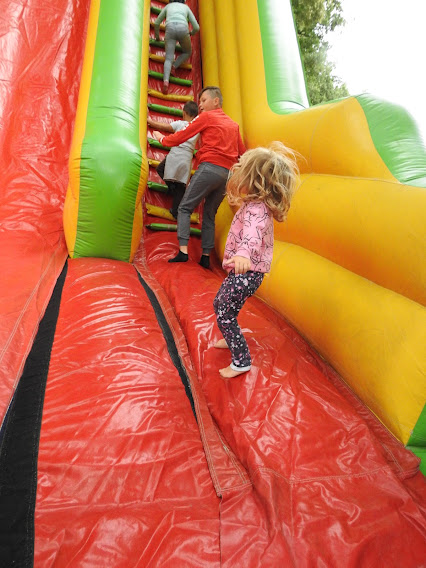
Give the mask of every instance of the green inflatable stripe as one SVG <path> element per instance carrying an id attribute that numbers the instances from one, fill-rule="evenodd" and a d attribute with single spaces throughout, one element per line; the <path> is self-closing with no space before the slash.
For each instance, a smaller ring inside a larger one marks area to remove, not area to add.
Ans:
<path id="1" fill-rule="evenodd" d="M 149 104 L 148 105 L 148 109 L 159 113 L 169 114 L 170 115 L 182 117 L 183 115 L 183 110 L 178 108 L 170 107 L 163 105 L 155 104 L 151 103 Z"/>
<path id="2" fill-rule="evenodd" d="M 412 434 L 408 442 L 407 447 L 409 449 L 422 460 L 420 467 L 420 471 L 426 476 L 426 404 L 422 410 L 415 426 Z"/>
<path id="3" fill-rule="evenodd" d="M 152 230 L 159 231 L 177 231 L 177 225 L 173 224 L 155 223 L 151 223 L 146 225 L 146 227 Z M 191 227 L 190 230 L 190 234 L 196 236 L 201 236 L 201 230 L 196 228 Z"/>
<path id="4" fill-rule="evenodd" d="M 153 147 L 166 150 L 170 150 L 172 148 L 165 146 L 163 146 L 160 142 L 155 139 L 149 138 L 147 138 L 147 140 L 151 147 Z"/>
<path id="5" fill-rule="evenodd" d="M 268 104 L 272 111 L 278 114 L 284 114 L 309 107 L 309 103 L 306 90 L 306 85 L 301 57 L 296 34 L 290 0 L 257 0 L 265 71 L 266 88 Z"/>
<path id="6" fill-rule="evenodd" d="M 408 449 L 412 451 L 415 455 L 421 459 L 420 467 L 420 471 L 426 476 L 426 448 L 422 447 L 407 446 Z"/>
<path id="7" fill-rule="evenodd" d="M 80 169 L 80 194 L 75 251 L 75 257 L 96 256 L 128 261 L 130 255 L 136 196 L 138 190 L 142 161 L 142 154 L 139 139 L 140 92 L 143 20 L 143 3 L 139 0 L 110 0 L 101 2 L 97 30 L 91 87 L 89 97 L 85 135 L 82 146 Z"/>
<path id="8" fill-rule="evenodd" d="M 172 83 L 184 86 L 190 86 L 192 85 L 192 81 L 171 76 L 170 75 L 169 82 Z M 148 73 L 149 76 L 153 78 L 159 79 L 163 80 L 163 73 L 161 73 L 154 71 L 150 70 Z"/>
<path id="9" fill-rule="evenodd" d="M 417 126 L 413 118 L 404 108 L 389 102 L 374 97 L 368 94 L 364 94 L 356 97 L 364 112 L 367 120 L 374 145 L 386 166 L 395 178 L 402 183 L 419 187 L 426 187 L 426 150 Z"/>
<path id="10" fill-rule="evenodd" d="M 165 42 L 161 40 L 156 40 L 152 38 L 150 38 L 149 41 L 149 45 L 151 46 L 160 48 L 165 49 Z M 175 51 L 180 52 L 182 52 L 182 50 L 181 46 L 177 44 L 175 48 Z"/>
<path id="11" fill-rule="evenodd" d="M 425 405 L 419 417 L 408 442 L 408 446 L 422 446 L 426 449 L 426 405 Z"/>
<path id="12" fill-rule="evenodd" d="M 153 191 L 157 191 L 159 192 L 166 193 L 169 191 L 167 185 L 162 184 L 150 181 L 148 181 L 147 184 L 148 188 Z"/>

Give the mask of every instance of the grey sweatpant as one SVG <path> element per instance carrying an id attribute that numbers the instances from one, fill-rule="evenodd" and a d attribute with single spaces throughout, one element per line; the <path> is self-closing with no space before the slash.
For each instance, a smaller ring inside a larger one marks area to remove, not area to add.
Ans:
<path id="1" fill-rule="evenodd" d="M 178 23 L 171 23 L 166 25 L 165 40 L 165 59 L 163 77 L 163 81 L 168 82 L 175 52 L 176 42 L 178 41 L 182 49 L 182 53 L 177 58 L 173 66 L 177 68 L 189 58 L 192 51 L 190 34 L 189 33 L 189 29 L 187 25 Z"/>
<path id="2" fill-rule="evenodd" d="M 192 177 L 189 185 L 186 190 L 178 210 L 177 234 L 179 245 L 184 246 L 188 244 L 190 233 L 190 216 L 196 207 L 204 200 L 203 218 L 202 223 L 201 236 L 202 248 L 203 254 L 209 254 L 214 247 L 215 227 L 215 217 L 217 210 L 225 195 L 229 169 L 206 162 L 202 162 Z"/>

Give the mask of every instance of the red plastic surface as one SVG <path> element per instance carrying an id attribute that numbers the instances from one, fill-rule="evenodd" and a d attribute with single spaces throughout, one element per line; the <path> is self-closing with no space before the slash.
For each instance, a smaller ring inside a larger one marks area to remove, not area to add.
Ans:
<path id="1" fill-rule="evenodd" d="M 190 380 L 197 416 L 196 422 L 176 368 L 172 365 L 163 335 L 133 266 L 100 258 L 69 261 L 47 383 L 39 451 L 34 566 L 38 568 L 87 567 L 145 567 L 308 568 L 421 567 L 426 559 L 425 482 L 418 470 L 418 460 L 400 445 L 355 398 L 336 375 L 286 322 L 256 298 L 250 299 L 240 316 L 254 359 L 254 370 L 233 380 L 222 380 L 216 370 L 230 361 L 228 352 L 211 347 L 219 336 L 211 303 L 224 275 L 216 263 L 212 272 L 199 267 L 199 240 L 190 240 L 190 263 L 171 266 L 165 261 L 177 251 L 176 234 L 145 232 L 135 264 L 158 297 Z M 0 166 L 1 223 L 0 228 L 1 306 L 0 417 L 4 412 L 54 283 L 65 258 L 61 213 L 67 178 L 67 162 L 78 91 L 89 2 L 74 0 L 1 2 L 0 43 L 2 78 L 0 82 L 1 141 Z M 170 197 L 146 194 L 167 208 Z M 199 67 L 194 80 L 200 84 Z"/>
<path id="2" fill-rule="evenodd" d="M 35 556 L 35 567 L 74 566 L 127 568 L 135 566 L 219 566 L 219 501 L 212 484 L 198 428 L 179 376 L 169 357 L 164 337 L 134 267 L 117 261 L 89 259 L 70 260 L 63 294 L 47 385 L 39 452 Z"/>
<path id="3" fill-rule="evenodd" d="M 62 209 L 68 178 L 68 157 L 78 93 L 88 7 L 88 3 L 68 0 L 43 1 L 39 0 L 0 0 L 0 268 L 0 425 L 9 403 L 57 277 L 67 256 L 62 227 Z"/>
<path id="4" fill-rule="evenodd" d="M 254 499 L 258 506 L 253 511 L 253 498 L 247 499 L 247 487 L 222 497 L 221 541 L 223 545 L 222 560 L 224 566 L 322 566 L 327 567 L 394 566 L 415 567 L 423 565 L 426 553 L 425 480 L 418 470 L 418 460 L 391 436 L 348 390 L 333 370 L 329 368 L 288 324 L 257 298 L 252 298 L 242 310 L 240 321 L 248 340 L 254 363 L 251 372 L 231 380 L 223 380 L 218 373 L 219 368 L 229 363 L 229 352 L 211 347 L 220 336 L 211 305 L 224 275 L 217 264 L 213 272 L 202 269 L 197 263 L 200 252 L 195 238 L 191 242 L 189 263 L 170 265 L 165 261 L 177 250 L 165 234 L 146 234 L 145 239 L 148 265 L 170 299 L 186 338 L 196 373 L 201 380 L 202 390 L 212 417 L 239 463 L 244 467 L 253 485 Z M 238 537 L 242 518 L 251 519 L 244 526 L 244 539 Z M 268 542 L 262 541 L 260 527 L 267 526 Z M 137 262 L 145 263 L 141 250 Z"/>

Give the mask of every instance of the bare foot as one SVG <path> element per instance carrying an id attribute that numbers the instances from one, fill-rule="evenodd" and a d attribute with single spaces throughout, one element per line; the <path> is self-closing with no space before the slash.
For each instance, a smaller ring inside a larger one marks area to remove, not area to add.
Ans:
<path id="1" fill-rule="evenodd" d="M 213 346 L 216 348 L 225 349 L 223 348 L 228 348 L 228 346 L 225 339 L 221 339 L 217 341 L 217 343 Z"/>
<path id="2" fill-rule="evenodd" d="M 220 375 L 224 378 L 233 378 L 237 376 L 246 372 L 248 371 L 237 371 L 233 370 L 230 366 L 227 367 L 219 370 Z"/>

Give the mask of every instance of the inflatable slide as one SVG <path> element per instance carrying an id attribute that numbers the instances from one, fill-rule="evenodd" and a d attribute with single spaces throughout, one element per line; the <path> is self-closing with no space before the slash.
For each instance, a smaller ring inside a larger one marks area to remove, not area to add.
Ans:
<path id="1" fill-rule="evenodd" d="M 426 443 L 425 265 L 426 153 L 412 117 L 399 107 L 365 94 L 310 108 L 289 0 L 187 0 L 202 29 L 192 40 L 193 56 L 172 78 L 168 95 L 161 92 L 164 55 L 163 26 L 157 43 L 152 24 L 166 2 L 158 0 L 0 0 L 0 448 L 0 567 L 99 567 L 356 568 L 421 567 L 426 559 L 426 484 L 420 469 Z M 273 267 L 256 295 L 245 304 L 239 319 L 253 355 L 252 371 L 229 381 L 221 378 L 217 370 L 229 362 L 229 353 L 212 347 L 219 335 L 211 304 L 223 278 L 221 259 L 233 212 L 224 200 L 216 216 L 216 251 L 210 271 L 199 266 L 202 205 L 194 213 L 188 263 L 171 265 L 166 261 L 177 252 L 176 222 L 169 212 L 171 197 L 154 168 L 169 150 L 155 141 L 146 116 L 167 122 L 181 116 L 184 101 L 195 99 L 203 85 L 219 85 L 224 95 L 224 110 L 240 125 L 247 148 L 279 139 L 299 153 L 300 182 L 287 223 L 276 224 Z"/>

